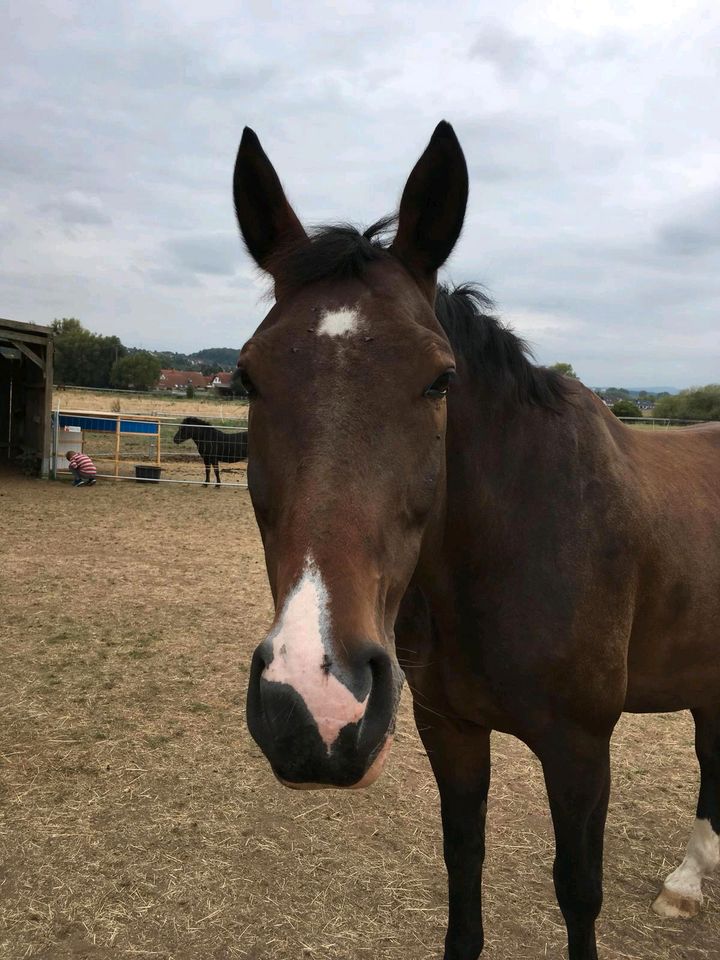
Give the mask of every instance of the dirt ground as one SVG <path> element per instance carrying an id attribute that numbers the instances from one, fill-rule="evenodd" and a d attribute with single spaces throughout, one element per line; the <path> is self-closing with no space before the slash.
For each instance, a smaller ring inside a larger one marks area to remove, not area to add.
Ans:
<path id="1" fill-rule="evenodd" d="M 251 651 L 264 635 L 272 613 L 262 554 L 246 490 L 101 482 L 93 489 L 0 475 L 0 593 L 5 631 L 0 648 L 0 958 L 53 960 L 298 960 L 439 960 L 447 910 L 436 790 L 404 699 L 394 751 L 382 779 L 367 792 L 299 794 L 281 789 L 247 733 L 244 721 L 245 687 Z M 717 960 L 720 956 L 718 883 L 707 884 L 705 912 L 690 923 L 661 921 L 649 909 L 662 877 L 679 862 L 693 821 L 697 778 L 689 717 L 682 715 L 624 718 L 614 742 L 614 786 L 607 833 L 605 905 L 598 927 L 603 960 Z M 485 898 L 488 960 L 563 958 L 564 930 L 551 887 L 551 829 L 537 763 L 520 743 L 496 735 L 489 819 Z"/>

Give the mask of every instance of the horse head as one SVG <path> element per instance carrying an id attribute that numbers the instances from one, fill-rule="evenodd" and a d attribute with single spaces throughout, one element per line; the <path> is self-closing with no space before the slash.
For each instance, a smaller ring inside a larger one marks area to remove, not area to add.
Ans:
<path id="1" fill-rule="evenodd" d="M 180 425 L 173 438 L 173 442 L 176 444 L 182 443 L 191 438 L 191 433 L 188 428 L 188 418 L 185 418 Z"/>
<path id="2" fill-rule="evenodd" d="M 179 444 L 195 437 L 198 431 L 192 428 L 200 426 L 205 427 L 210 426 L 207 422 L 196 417 L 190 416 L 183 419 L 173 439 L 174 444 Z"/>
<path id="3" fill-rule="evenodd" d="M 362 235 L 346 227 L 329 228 L 309 238 L 288 202 L 276 173 L 253 131 L 244 131 L 234 173 L 234 198 L 240 228 L 249 253 L 274 282 L 275 304 L 240 353 L 239 374 L 250 399 L 249 428 L 252 450 L 248 471 L 249 489 L 263 541 L 275 609 L 274 625 L 253 656 L 247 707 L 249 729 L 281 781 L 289 786 L 366 786 L 379 775 L 391 745 L 403 677 L 393 643 L 397 611 L 423 549 L 427 549 L 438 526 L 445 485 L 445 397 L 454 369 L 454 354 L 434 312 L 436 272 L 452 250 L 462 227 L 468 191 L 466 161 L 450 124 L 440 123 L 404 187 L 393 244 L 384 246 L 372 230 Z"/>

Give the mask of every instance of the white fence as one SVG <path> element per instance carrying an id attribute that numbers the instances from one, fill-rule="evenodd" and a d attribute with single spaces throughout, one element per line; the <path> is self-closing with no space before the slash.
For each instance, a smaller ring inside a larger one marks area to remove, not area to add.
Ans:
<path id="1" fill-rule="evenodd" d="M 666 430 L 679 427 L 700 424 L 708 421 L 685 419 L 677 419 L 646 417 L 619 417 L 620 420 L 628 425 L 656 430 Z"/>
<path id="2" fill-rule="evenodd" d="M 69 474 L 66 452 L 72 451 L 85 453 L 94 461 L 99 477 L 120 480 L 135 480 L 147 482 L 201 484 L 208 482 L 230 487 L 247 488 L 247 420 L 238 418 L 207 418 L 103 412 L 93 412 L 56 409 L 52 415 L 52 431 L 53 445 L 51 460 L 53 478 Z"/>
<path id="3" fill-rule="evenodd" d="M 52 416 L 53 448 L 51 458 L 51 476 L 69 475 L 66 453 L 70 450 L 87 454 L 95 463 L 100 478 L 167 483 L 202 484 L 207 483 L 247 489 L 247 420 L 242 418 L 199 418 L 192 416 L 63 410 L 57 409 Z M 635 428 L 665 430 L 700 422 L 649 418 L 619 418 Z"/>

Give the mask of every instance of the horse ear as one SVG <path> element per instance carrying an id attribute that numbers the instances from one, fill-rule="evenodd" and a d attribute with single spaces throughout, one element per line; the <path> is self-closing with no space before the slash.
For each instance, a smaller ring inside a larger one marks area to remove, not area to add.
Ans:
<path id="1" fill-rule="evenodd" d="M 272 275 L 277 283 L 275 261 L 283 250 L 292 245 L 307 239 L 307 235 L 288 201 L 276 172 L 264 151 L 256 134 L 247 126 L 243 132 L 234 169 L 233 188 L 235 209 L 239 225 L 247 250 L 261 268 Z"/>
<path id="2" fill-rule="evenodd" d="M 398 230 L 392 246 L 393 251 L 415 277 L 430 299 L 434 302 L 436 272 L 449 256 L 461 232 L 468 198 L 468 173 L 465 158 L 452 126 L 445 121 L 441 121 L 436 128 L 427 147 L 415 166 L 404 188 L 398 215 Z"/>

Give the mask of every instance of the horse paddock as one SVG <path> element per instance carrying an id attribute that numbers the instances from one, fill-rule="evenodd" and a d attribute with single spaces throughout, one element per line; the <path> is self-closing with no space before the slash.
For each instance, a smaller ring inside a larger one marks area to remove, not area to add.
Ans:
<path id="1" fill-rule="evenodd" d="M 368 792 L 289 792 L 278 785 L 244 726 L 244 697 L 251 652 L 263 636 L 272 615 L 262 550 L 246 490 L 100 481 L 90 489 L 5 475 L 0 477 L 1 559 L 4 624 L 0 677 L 2 789 L 0 887 L 0 957 L 54 960 L 157 958 L 171 960 L 437 960 L 441 955 L 447 908 L 437 792 L 404 695 L 395 746 L 383 777 Z M 690 922 L 660 920 L 649 908 L 665 876 L 681 860 L 694 818 L 697 782 L 690 715 L 624 716 L 614 738 L 612 795 L 606 836 L 605 905 L 597 927 L 603 960 L 716 960 L 720 955 L 720 911 L 717 880 L 705 883 L 705 911 Z M 564 957 L 565 929 L 551 886 L 552 834 L 538 763 L 521 743 L 495 734 L 484 894 L 488 960 Z"/>

